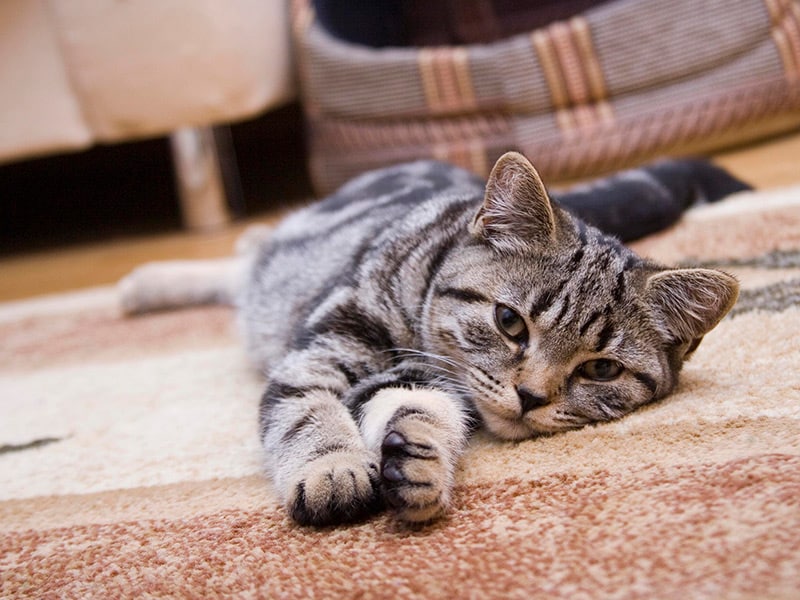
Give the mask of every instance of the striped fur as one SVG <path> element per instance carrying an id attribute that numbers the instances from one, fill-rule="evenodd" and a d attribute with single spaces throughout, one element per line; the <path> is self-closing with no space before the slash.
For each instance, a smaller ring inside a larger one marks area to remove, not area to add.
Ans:
<path id="1" fill-rule="evenodd" d="M 743 186 L 707 163 L 667 162 L 561 195 L 564 208 L 552 201 L 533 167 L 520 154 L 508 153 L 496 163 L 487 185 L 461 169 L 436 162 L 415 162 L 362 175 L 330 197 L 287 218 L 256 250 L 237 307 L 250 354 L 270 379 L 260 407 L 261 434 L 271 476 L 290 513 L 300 523 L 322 525 L 356 520 L 387 504 L 405 522 L 426 522 L 445 514 L 450 503 L 454 470 L 471 428 L 482 425 L 501 439 L 521 439 L 617 418 L 674 390 L 682 362 L 734 304 L 739 288 L 733 277 L 710 269 L 673 270 L 641 259 L 618 241 L 576 217 L 583 215 L 620 237 L 633 237 L 672 222 L 697 194 L 713 199 Z M 647 209 L 636 224 L 621 216 L 633 207 Z M 607 206 L 598 212 L 597 198 Z"/>

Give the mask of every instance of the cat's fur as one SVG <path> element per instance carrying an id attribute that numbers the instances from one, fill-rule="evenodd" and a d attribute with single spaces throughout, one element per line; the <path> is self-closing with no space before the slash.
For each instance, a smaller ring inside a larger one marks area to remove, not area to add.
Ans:
<path id="1" fill-rule="evenodd" d="M 431 161 L 415 162 L 362 175 L 325 200 L 293 214 L 253 247 L 237 304 L 250 355 L 269 377 L 260 410 L 260 429 L 269 472 L 288 511 L 300 523 L 322 525 L 356 520 L 387 504 L 404 522 L 427 522 L 448 512 L 456 468 L 470 429 L 481 424 L 501 439 L 516 440 L 614 419 L 673 391 L 682 363 L 735 303 L 739 286 L 732 276 L 710 269 L 670 269 L 641 259 L 618 241 L 553 203 L 534 168 L 520 154 L 508 153 L 497 162 L 486 185 L 461 169 Z M 630 172 L 561 196 L 560 203 L 622 238 L 635 236 L 670 223 L 700 193 L 713 199 L 746 186 L 705 162 L 673 161 Z M 150 308 L 171 303 L 143 300 L 142 272 L 123 283 L 130 308 Z M 638 230 L 630 227 L 632 210 L 656 219 Z M 215 300 L 213 285 L 200 291 L 199 300 Z"/>

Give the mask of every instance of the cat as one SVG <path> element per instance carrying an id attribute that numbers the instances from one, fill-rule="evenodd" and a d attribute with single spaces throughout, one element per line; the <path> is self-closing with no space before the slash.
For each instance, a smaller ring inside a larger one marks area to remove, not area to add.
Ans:
<path id="1" fill-rule="evenodd" d="M 620 242 L 665 227 L 697 200 L 713 201 L 749 186 L 704 161 L 669 160 L 576 188 L 552 199 L 532 164 L 523 155 L 509 151 L 498 160 L 486 182 L 457 167 L 434 161 L 419 161 L 362 174 L 328 198 L 292 214 L 269 233 L 252 235 L 238 263 L 219 263 L 206 273 L 180 264 L 142 268 L 121 282 L 123 301 L 130 312 L 194 302 L 234 300 L 250 357 L 269 379 L 260 404 L 260 431 L 269 475 L 290 516 L 299 524 L 322 526 L 358 521 L 387 506 L 404 523 L 425 524 L 446 515 L 451 505 L 456 467 L 472 430 L 481 426 L 502 440 L 519 440 L 617 419 L 674 391 L 682 364 L 733 306 L 739 293 L 736 278 L 715 269 L 671 269 L 639 257 Z"/>

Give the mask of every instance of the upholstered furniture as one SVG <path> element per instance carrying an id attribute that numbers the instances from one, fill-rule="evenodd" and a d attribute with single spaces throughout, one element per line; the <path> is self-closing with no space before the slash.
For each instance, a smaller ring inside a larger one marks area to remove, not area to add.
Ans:
<path id="1" fill-rule="evenodd" d="M 0 163 L 53 153 L 81 149 L 97 143 L 111 143 L 178 132 L 173 138 L 186 218 L 190 225 L 207 226 L 225 219 L 225 207 L 220 188 L 218 162 L 211 132 L 202 128 L 245 118 L 286 102 L 295 95 L 290 56 L 286 7 L 284 0 L 171 0 L 143 1 L 93 0 L 2 0 L 0 8 Z"/>

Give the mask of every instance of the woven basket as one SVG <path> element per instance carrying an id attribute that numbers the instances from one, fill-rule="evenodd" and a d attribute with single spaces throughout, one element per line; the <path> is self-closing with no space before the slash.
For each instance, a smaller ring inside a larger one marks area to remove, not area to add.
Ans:
<path id="1" fill-rule="evenodd" d="M 318 23 L 309 0 L 293 0 L 292 15 L 303 102 L 309 126 L 310 168 L 316 191 L 325 194 L 361 171 L 415 158 L 435 158 L 455 163 L 484 176 L 501 153 L 513 149 L 527 154 L 548 181 L 563 181 L 599 174 L 661 156 L 706 152 L 800 126 L 800 0 L 674 0 L 667 2 L 620 0 L 605 3 L 570 19 L 488 44 L 413 48 L 368 48 L 334 38 Z"/>

